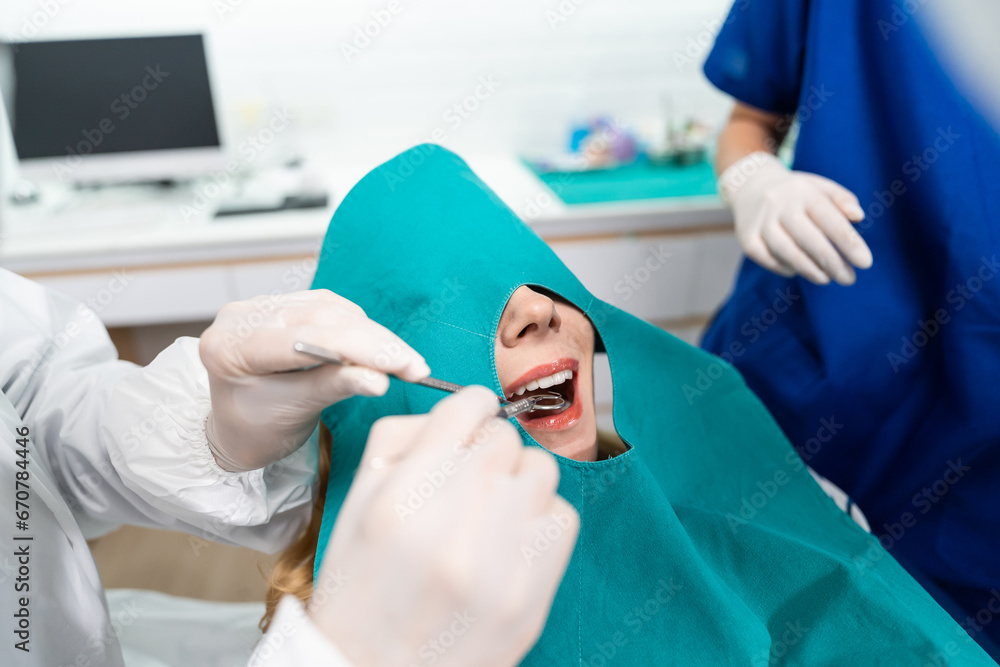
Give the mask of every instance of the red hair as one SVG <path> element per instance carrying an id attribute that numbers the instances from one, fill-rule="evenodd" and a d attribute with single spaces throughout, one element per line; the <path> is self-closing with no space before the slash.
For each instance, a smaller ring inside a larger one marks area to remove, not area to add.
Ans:
<path id="1" fill-rule="evenodd" d="M 326 492 L 331 464 L 332 435 L 325 425 L 320 422 L 319 433 L 319 486 L 310 522 L 301 535 L 281 553 L 269 576 L 269 587 L 266 597 L 266 611 L 259 624 L 261 631 L 266 632 L 270 624 L 279 601 L 286 594 L 292 594 L 304 603 L 308 603 L 313 591 L 313 577 L 315 556 L 322 519 Z"/>

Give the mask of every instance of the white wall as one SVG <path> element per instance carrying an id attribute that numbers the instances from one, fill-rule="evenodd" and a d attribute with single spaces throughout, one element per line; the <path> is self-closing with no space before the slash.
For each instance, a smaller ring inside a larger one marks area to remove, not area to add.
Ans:
<path id="1" fill-rule="evenodd" d="M 0 10 L 0 37 L 45 39 L 200 31 L 209 33 L 216 89 L 231 143 L 239 141 L 249 127 L 264 120 L 272 108 L 286 106 L 296 115 L 300 131 L 285 138 L 308 145 L 316 132 L 329 136 L 327 147 L 353 152 L 425 141 L 436 127 L 445 131 L 444 143 L 458 150 L 542 151 L 562 147 L 569 122 L 596 113 L 610 113 L 630 122 L 659 127 L 664 116 L 664 100 L 669 97 L 677 114 L 699 113 L 711 120 L 721 120 L 729 102 L 711 89 L 699 71 L 712 37 L 712 28 L 726 12 L 731 0 L 342 0 L 57 0 L 3 0 Z M 460 127 L 444 118 L 446 111 L 474 91 L 481 76 L 494 79 L 500 85 Z M 373 11 L 392 19 L 350 60 L 342 50 L 373 17 Z"/>

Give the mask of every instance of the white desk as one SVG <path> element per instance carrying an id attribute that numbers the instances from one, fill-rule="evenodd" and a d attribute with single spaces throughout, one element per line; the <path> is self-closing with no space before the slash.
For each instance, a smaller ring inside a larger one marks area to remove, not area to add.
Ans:
<path id="1" fill-rule="evenodd" d="M 354 184 L 378 162 L 378 155 L 360 159 L 345 159 L 322 167 L 333 193 L 328 210 L 312 210 L 215 219 L 206 216 L 184 221 L 180 204 L 190 203 L 190 195 L 147 191 L 121 206 L 91 209 L 92 223 L 68 225 L 50 208 L 40 206 L 9 210 L 3 219 L 0 265 L 91 304 L 109 328 L 210 320 L 224 303 L 278 290 L 289 291 L 309 288 L 319 247 L 334 208 Z M 730 231 L 731 219 L 716 198 L 679 199 L 609 205 L 565 206 L 513 156 L 472 156 L 468 162 L 492 188 L 548 242 L 595 295 L 670 330 L 698 329 L 728 292 L 740 253 Z M 653 251 L 669 258 L 652 272 L 642 268 Z M 640 289 L 625 289 L 624 280 L 630 277 Z"/>

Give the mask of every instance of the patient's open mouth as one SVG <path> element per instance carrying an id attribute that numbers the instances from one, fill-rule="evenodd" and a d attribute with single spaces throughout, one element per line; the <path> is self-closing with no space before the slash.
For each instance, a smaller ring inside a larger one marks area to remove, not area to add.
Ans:
<path id="1" fill-rule="evenodd" d="M 516 400 L 530 396 L 555 393 L 564 398 L 568 407 L 560 411 L 551 411 L 535 410 L 517 417 L 525 427 L 555 429 L 567 427 L 578 420 L 582 411 L 581 404 L 575 401 L 578 377 L 577 372 L 579 364 L 575 359 L 561 359 L 554 362 L 536 367 L 505 388 L 505 394 L 508 400 Z"/>

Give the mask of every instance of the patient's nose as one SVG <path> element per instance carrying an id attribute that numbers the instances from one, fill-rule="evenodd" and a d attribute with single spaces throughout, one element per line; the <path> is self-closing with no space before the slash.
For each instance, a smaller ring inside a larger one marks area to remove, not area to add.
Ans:
<path id="1" fill-rule="evenodd" d="M 558 332 L 561 322 L 561 318 L 556 310 L 554 300 L 533 290 L 526 286 L 522 286 L 515 291 L 504 310 L 498 330 L 498 335 L 505 346 L 512 347 L 538 337 L 542 337 L 551 332 Z"/>

